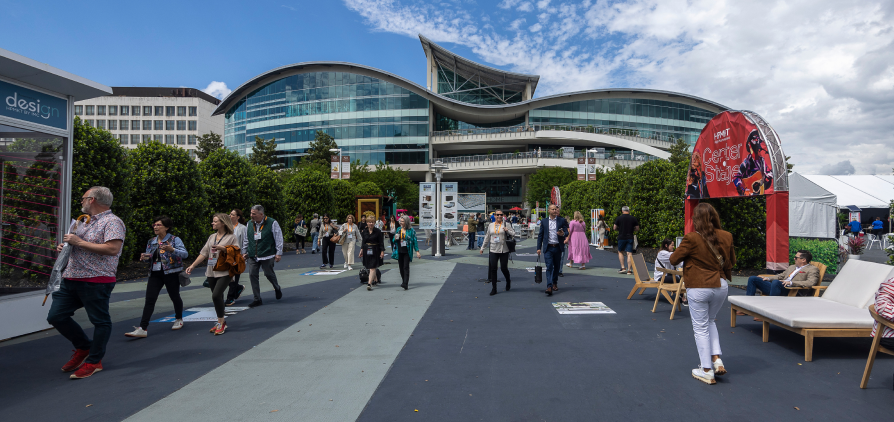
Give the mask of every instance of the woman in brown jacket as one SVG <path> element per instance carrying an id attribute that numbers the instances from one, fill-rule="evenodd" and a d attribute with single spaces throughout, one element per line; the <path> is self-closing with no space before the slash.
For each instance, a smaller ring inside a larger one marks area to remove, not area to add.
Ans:
<path id="1" fill-rule="evenodd" d="M 714 320 L 727 299 L 729 281 L 731 277 L 731 270 L 736 261 L 732 235 L 722 229 L 718 213 L 710 204 L 700 203 L 694 208 L 693 219 L 694 231 L 686 234 L 680 245 L 670 257 L 670 262 L 675 266 L 684 261 L 683 280 L 686 284 L 689 306 L 696 344 L 700 359 L 700 366 L 692 371 L 692 377 L 709 384 L 716 384 L 715 375 L 722 375 L 727 372 L 720 357 L 721 353 L 718 332 Z"/>

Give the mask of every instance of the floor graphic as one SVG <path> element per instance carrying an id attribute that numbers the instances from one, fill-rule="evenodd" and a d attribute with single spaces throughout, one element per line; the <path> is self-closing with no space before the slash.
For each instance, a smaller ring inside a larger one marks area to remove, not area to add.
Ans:
<path id="1" fill-rule="evenodd" d="M 586 314 L 615 314 L 614 311 L 601 302 L 553 302 L 552 304 L 559 314 L 565 315 Z"/>
<path id="2" fill-rule="evenodd" d="M 311 271 L 304 273 L 300 274 L 303 276 L 326 275 L 336 275 L 346 271 L 347 270 L 314 270 L 316 271 Z"/>
<path id="3" fill-rule="evenodd" d="M 184 310 L 183 315 L 183 322 L 201 322 L 205 321 L 212 322 L 217 322 L 217 316 L 214 307 L 197 307 Z M 225 307 L 225 317 L 236 314 L 237 312 L 246 310 L 249 307 Z M 154 320 L 149 321 L 153 323 L 173 323 L 176 318 L 174 314 Z"/>

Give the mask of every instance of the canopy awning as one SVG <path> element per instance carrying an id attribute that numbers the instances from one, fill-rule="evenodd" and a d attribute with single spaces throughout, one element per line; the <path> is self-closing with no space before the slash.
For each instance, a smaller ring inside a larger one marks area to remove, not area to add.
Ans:
<path id="1" fill-rule="evenodd" d="M 789 236 L 794 237 L 825 238 L 836 238 L 836 216 L 839 207 L 836 195 L 813 182 L 798 173 L 792 172 L 789 176 Z"/>
<path id="2" fill-rule="evenodd" d="M 845 208 L 850 205 L 860 208 L 888 208 L 891 200 L 894 200 L 894 176 L 858 175 L 833 176 L 825 175 L 804 175 L 805 178 L 833 194 L 837 197 L 837 205 L 841 208 Z"/>

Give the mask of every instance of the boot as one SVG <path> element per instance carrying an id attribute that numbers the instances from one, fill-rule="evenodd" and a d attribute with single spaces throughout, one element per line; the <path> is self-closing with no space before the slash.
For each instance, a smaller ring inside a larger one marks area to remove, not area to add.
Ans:
<path id="1" fill-rule="evenodd" d="M 510 287 L 511 282 L 507 277 L 505 291 L 509 291 L 511 286 Z"/>
<path id="2" fill-rule="evenodd" d="M 491 289 L 490 295 L 494 295 L 497 294 L 497 282 L 498 281 L 494 280 L 491 282 L 492 286 L 492 291 Z"/>

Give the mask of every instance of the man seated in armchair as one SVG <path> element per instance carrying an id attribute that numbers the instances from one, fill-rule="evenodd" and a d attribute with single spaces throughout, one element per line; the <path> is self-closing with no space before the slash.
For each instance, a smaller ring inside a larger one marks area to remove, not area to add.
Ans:
<path id="1" fill-rule="evenodd" d="M 809 264 L 812 260 L 812 253 L 806 250 L 800 250 L 795 254 L 794 264 L 789 266 L 783 273 L 771 276 L 755 276 L 749 277 L 745 294 L 753 297 L 758 289 L 765 295 L 772 296 L 783 296 L 786 288 L 795 287 L 811 287 L 819 284 L 819 268 Z"/>

